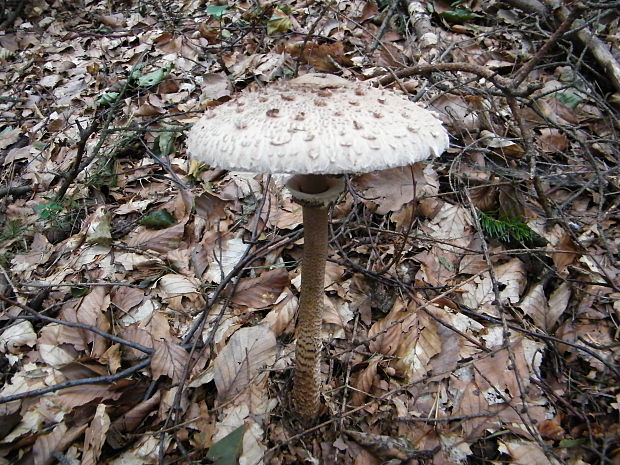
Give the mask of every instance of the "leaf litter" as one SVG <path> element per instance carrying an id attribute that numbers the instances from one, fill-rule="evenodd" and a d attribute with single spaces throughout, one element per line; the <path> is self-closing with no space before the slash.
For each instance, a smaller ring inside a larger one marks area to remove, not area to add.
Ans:
<path id="1" fill-rule="evenodd" d="M 0 11 L 0 162 L 2 166 L 0 260 L 2 382 L 0 386 L 0 463 L 30 464 L 259 463 L 428 464 L 610 464 L 620 461 L 618 210 L 618 85 L 613 78 L 617 63 L 608 62 L 610 80 L 604 79 L 600 55 L 575 57 L 568 37 L 552 36 L 571 9 L 561 6 L 556 20 L 535 17 L 550 6 L 528 1 L 509 10 L 501 3 L 384 2 L 363 1 L 206 4 L 198 1 L 132 2 L 31 0 L 18 7 L 7 1 Z M 301 212 L 277 181 L 258 174 L 228 173 L 187 160 L 183 135 L 205 108 L 217 105 L 245 87 L 259 87 L 285 76 L 318 71 L 395 85 L 437 112 L 453 137 L 449 152 L 427 164 L 352 177 L 347 195 L 331 212 L 334 237 L 326 281 L 322 376 L 325 407 L 318 427 L 305 429 L 296 423 L 289 401 L 299 278 Z M 589 2 L 589 10 L 573 9 L 591 34 L 586 48 L 596 50 L 601 39 L 618 44 L 619 21 L 604 2 Z"/>

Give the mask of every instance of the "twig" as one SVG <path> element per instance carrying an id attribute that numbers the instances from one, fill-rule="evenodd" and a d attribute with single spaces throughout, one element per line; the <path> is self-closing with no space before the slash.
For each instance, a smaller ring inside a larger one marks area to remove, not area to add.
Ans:
<path id="1" fill-rule="evenodd" d="M 373 42 L 369 50 L 371 55 L 377 48 L 381 42 L 382 38 L 386 31 L 390 21 L 395 12 L 400 0 L 392 0 L 388 10 L 384 18 L 379 30 L 374 38 Z"/>
<path id="2" fill-rule="evenodd" d="M 512 80 L 499 75 L 489 69 L 476 64 L 466 63 L 437 63 L 412 66 L 395 72 L 395 75 L 399 78 L 429 74 L 435 72 L 462 72 L 474 74 L 488 80 L 506 95 L 517 97 L 524 97 L 529 95 L 542 86 L 537 83 L 531 83 L 524 87 L 518 88 L 514 87 Z M 383 86 L 390 84 L 394 81 L 393 76 L 387 75 L 378 80 L 378 83 Z"/>
<path id="3" fill-rule="evenodd" d="M 519 87 L 538 63 L 545 57 L 548 52 L 557 42 L 566 31 L 568 31 L 574 20 L 581 14 L 582 10 L 580 7 L 575 7 L 564 19 L 558 27 L 545 43 L 535 54 L 516 74 L 513 78 L 513 83 L 514 87 Z"/>
<path id="4" fill-rule="evenodd" d="M 541 340 L 548 341 L 569 346 L 585 353 L 598 360 L 604 365 L 620 380 L 620 368 L 609 362 L 592 350 L 579 344 L 574 343 L 549 335 L 529 330 L 515 324 L 507 323 L 507 327 Z M 502 323 L 500 319 L 474 311 L 460 304 L 458 305 L 462 313 L 475 319 L 478 318 L 498 324 Z"/>
<path id="5" fill-rule="evenodd" d="M 38 396 L 68 388 L 77 386 L 101 383 L 109 383 L 121 379 L 142 369 L 148 367 L 151 361 L 151 356 L 147 356 L 143 361 L 138 364 L 113 375 L 95 377 L 72 380 L 45 388 L 38 389 L 21 393 L 3 397 L 0 397 L 0 404 L 2 404 L 14 401 Z"/>
<path id="6" fill-rule="evenodd" d="M 25 186 L 6 186 L 0 188 L 0 198 L 9 195 L 20 195 L 31 192 L 33 188 L 30 184 Z"/>
<path id="7" fill-rule="evenodd" d="M 146 354 L 151 354 L 155 351 L 152 349 L 122 338 L 110 334 L 96 327 L 89 325 L 76 322 L 72 322 L 61 320 L 44 315 L 38 312 L 29 306 L 7 298 L 0 294 L 0 300 L 1 300 L 11 305 L 17 306 L 29 312 L 32 315 L 25 315 L 9 316 L 9 318 L 16 319 L 40 320 L 65 326 L 77 328 L 89 331 L 113 342 L 122 344 L 140 351 Z"/>

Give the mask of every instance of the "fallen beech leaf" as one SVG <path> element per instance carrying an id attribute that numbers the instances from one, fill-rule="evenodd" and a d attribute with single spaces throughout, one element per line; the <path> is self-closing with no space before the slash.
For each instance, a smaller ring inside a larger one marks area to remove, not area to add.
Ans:
<path id="1" fill-rule="evenodd" d="M 352 387 L 356 389 L 352 394 L 350 403 L 354 406 L 362 405 L 366 398 L 367 394 L 372 393 L 372 388 L 378 380 L 377 368 L 378 364 L 383 358 L 382 356 L 373 356 L 369 362 L 367 367 L 360 371 L 352 382 Z"/>
<path id="2" fill-rule="evenodd" d="M 71 443 L 77 439 L 86 429 L 89 426 L 86 424 L 68 429 L 65 423 L 60 423 L 55 427 L 51 433 L 38 436 L 33 447 L 34 465 L 50 465 L 57 460 L 53 455 L 56 452 L 64 452 Z"/>
<path id="3" fill-rule="evenodd" d="M 128 241 L 128 245 L 144 249 L 148 249 L 163 253 L 176 249 L 182 240 L 185 228 L 185 222 L 183 222 L 171 227 L 159 230 L 150 230 L 144 229 L 135 235 Z"/>
<path id="4" fill-rule="evenodd" d="M 263 308 L 273 304 L 278 297 L 289 283 L 288 273 L 286 269 L 282 268 L 264 272 L 258 278 L 247 278 L 241 279 L 232 300 L 234 303 L 255 309 Z"/>
<path id="5" fill-rule="evenodd" d="M 276 350 L 276 342 L 274 332 L 267 326 L 257 326 L 241 328 L 231 337 L 226 345 L 217 356 L 214 362 L 214 379 L 218 393 L 218 399 L 222 402 L 232 398 L 246 389 L 250 383 L 254 382 L 254 378 L 267 366 L 271 366 L 275 362 Z"/>
<path id="6" fill-rule="evenodd" d="M 328 44 L 318 44 L 303 41 L 305 42 L 288 43 L 285 47 L 285 51 L 293 56 L 314 67 L 316 71 L 323 72 L 334 72 L 339 71 L 339 66 L 346 67 L 353 66 L 351 59 L 345 55 L 344 47 L 342 42 L 336 42 Z"/>
<path id="7" fill-rule="evenodd" d="M 107 443 L 113 448 L 118 449 L 122 447 L 129 439 L 125 437 L 125 433 L 131 433 L 135 431 L 149 413 L 159 406 L 161 398 L 161 392 L 157 391 L 151 398 L 136 405 L 130 410 L 119 417 L 111 424 L 107 437 Z"/>
<path id="8" fill-rule="evenodd" d="M 98 463 L 102 448 L 105 441 L 106 435 L 110 426 L 110 419 L 106 411 L 106 404 L 100 403 L 97 407 L 94 418 L 85 432 L 84 446 L 81 464 L 84 465 L 92 465 L 90 464 Z"/>
<path id="9" fill-rule="evenodd" d="M 364 203 L 375 208 L 377 214 L 382 215 L 392 211 L 398 211 L 404 205 L 420 197 L 438 194 L 439 183 L 437 174 L 431 166 L 418 163 L 408 167 L 402 167 L 372 172 L 356 177 L 354 183 L 356 187 L 363 190 L 365 199 Z"/>
<path id="10" fill-rule="evenodd" d="M 31 322 L 26 320 L 22 320 L 6 328 L 0 335 L 0 352 L 12 354 L 20 354 L 24 349 L 24 347 L 33 347 L 36 343 L 37 337 Z"/>
<path id="11" fill-rule="evenodd" d="M 151 363 L 151 369 L 153 374 L 153 378 L 157 379 L 161 376 L 167 376 L 172 379 L 173 383 L 178 383 L 189 360 L 189 356 L 186 350 L 179 345 L 169 341 L 165 340 L 156 342 L 155 351 Z"/>

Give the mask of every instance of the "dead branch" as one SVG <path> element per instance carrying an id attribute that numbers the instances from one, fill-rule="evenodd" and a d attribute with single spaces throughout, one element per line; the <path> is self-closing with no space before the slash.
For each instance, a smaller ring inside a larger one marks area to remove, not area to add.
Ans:
<path id="1" fill-rule="evenodd" d="M 489 69 L 476 64 L 466 63 L 438 63 L 430 64 L 418 65 L 402 69 L 393 73 L 399 78 L 403 78 L 418 75 L 424 75 L 436 72 L 462 72 L 474 74 L 489 81 L 507 96 L 520 97 L 528 96 L 541 87 L 538 83 L 533 83 L 523 87 L 515 88 L 512 80 L 499 75 Z M 387 75 L 378 80 L 378 83 L 383 86 L 393 83 L 394 79 L 392 75 Z"/>
<path id="2" fill-rule="evenodd" d="M 20 195 L 28 193 L 33 190 L 32 186 L 28 185 L 23 186 L 6 186 L 0 188 L 0 198 L 10 195 Z"/>
<path id="3" fill-rule="evenodd" d="M 584 26 L 584 20 L 580 19 L 573 22 L 573 26 L 579 29 L 576 35 L 583 46 L 589 50 L 594 58 L 601 68 L 603 73 L 609 80 L 617 92 L 620 92 L 620 64 L 611 52 L 611 47 L 607 45 L 588 28 Z M 560 4 L 555 0 L 544 0 L 550 10 L 554 11 L 555 17 L 560 21 L 565 21 L 571 17 L 571 11 L 565 6 Z"/>

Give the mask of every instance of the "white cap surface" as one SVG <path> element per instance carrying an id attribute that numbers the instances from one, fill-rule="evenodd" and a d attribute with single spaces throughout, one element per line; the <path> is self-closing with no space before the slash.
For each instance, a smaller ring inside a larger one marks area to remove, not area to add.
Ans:
<path id="1" fill-rule="evenodd" d="M 428 111 L 399 94 L 389 90 L 374 88 L 360 82 L 351 82 L 333 75 L 307 74 L 299 78 L 274 84 L 258 90 L 243 92 L 228 102 L 208 110 L 190 131 L 187 142 L 189 155 L 211 166 L 231 170 L 276 173 L 324 174 L 359 173 L 407 165 L 442 153 L 449 146 L 448 135 L 441 122 Z"/>

